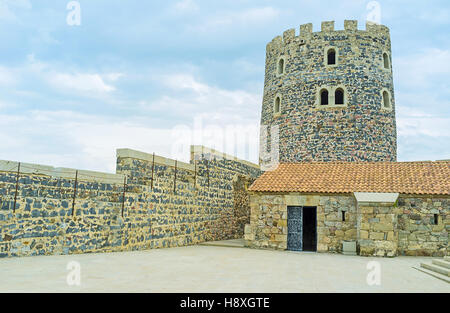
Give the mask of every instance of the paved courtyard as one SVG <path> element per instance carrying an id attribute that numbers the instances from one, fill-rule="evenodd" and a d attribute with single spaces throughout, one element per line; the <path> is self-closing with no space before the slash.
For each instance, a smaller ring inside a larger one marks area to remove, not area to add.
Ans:
<path id="1" fill-rule="evenodd" d="M 35 257 L 6 259 L 0 259 L 0 292 L 446 292 L 450 292 L 449 284 L 411 268 L 423 261 L 430 261 L 430 258 L 399 257 L 391 259 L 385 258 L 371 258 L 326 254 L 270 251 L 216 246 L 191 246 L 176 248 L 122 253 Z M 381 286 L 369 286 L 365 280 L 369 271 L 366 267 L 368 262 L 375 260 L 381 264 Z M 77 261 L 81 267 L 81 286 L 69 286 L 65 280 L 70 271 L 66 269 L 68 262 Z"/>

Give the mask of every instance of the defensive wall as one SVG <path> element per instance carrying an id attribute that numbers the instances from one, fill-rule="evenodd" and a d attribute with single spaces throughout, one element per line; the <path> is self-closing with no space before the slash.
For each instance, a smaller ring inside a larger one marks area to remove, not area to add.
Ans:
<path id="1" fill-rule="evenodd" d="M 259 166 L 201 146 L 192 146 L 190 164 L 154 155 L 128 149 L 118 149 L 116 174 L 103 173 L 0 160 L 0 257 L 10 257 L 143 250 L 147 249 L 191 245 L 206 241 L 238 238 L 243 237 L 245 224 L 249 223 L 249 199 L 247 188 L 260 173 Z"/>

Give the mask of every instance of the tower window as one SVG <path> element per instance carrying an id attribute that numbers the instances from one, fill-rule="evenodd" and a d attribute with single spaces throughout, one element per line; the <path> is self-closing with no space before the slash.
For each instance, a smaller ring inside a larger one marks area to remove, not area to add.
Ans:
<path id="1" fill-rule="evenodd" d="M 322 105 L 328 105 L 329 103 L 328 97 L 329 99 L 328 91 L 326 89 L 322 89 L 324 90 L 321 90 L 320 95 L 321 102 L 319 103 Z"/>
<path id="2" fill-rule="evenodd" d="M 345 222 L 346 220 L 346 211 L 342 211 L 342 221 Z"/>
<path id="3" fill-rule="evenodd" d="M 335 104 L 338 105 L 343 105 L 344 103 L 344 91 L 340 88 L 335 91 Z"/>
<path id="4" fill-rule="evenodd" d="M 390 109 L 391 107 L 390 99 L 389 94 L 387 91 L 383 91 L 382 95 L 383 99 L 383 107 L 386 109 Z"/>
<path id="5" fill-rule="evenodd" d="M 384 67 L 385 69 L 389 69 L 389 57 L 387 53 L 383 53 L 383 59 Z"/>
<path id="6" fill-rule="evenodd" d="M 330 65 L 335 65 L 336 63 L 336 51 L 334 49 L 330 49 L 329 51 L 328 49 L 327 56 L 327 64 Z"/>
<path id="7" fill-rule="evenodd" d="M 434 214 L 433 219 L 433 223 L 434 225 L 438 225 L 439 223 L 439 216 L 438 214 Z"/>
<path id="8" fill-rule="evenodd" d="M 276 114 L 280 113 L 281 104 L 281 100 L 280 96 L 277 96 L 274 103 L 274 113 Z"/>
<path id="9" fill-rule="evenodd" d="M 283 58 L 280 58 L 278 62 L 277 70 L 277 74 L 280 75 L 284 74 L 285 68 L 285 62 Z"/>

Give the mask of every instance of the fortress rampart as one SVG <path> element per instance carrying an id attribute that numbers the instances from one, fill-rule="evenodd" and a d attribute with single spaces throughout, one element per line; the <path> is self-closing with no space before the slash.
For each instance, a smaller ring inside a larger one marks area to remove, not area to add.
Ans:
<path id="1" fill-rule="evenodd" d="M 187 163 L 128 149 L 117 149 L 117 174 L 111 174 L 21 163 L 5 161 L 0 161 L 0 257 L 70 254 L 101 252 L 128 251 L 189 245 L 212 240 L 242 238 L 244 231 L 244 225 L 249 222 L 249 208 L 247 187 L 260 173 L 259 166 L 240 160 L 201 146 L 193 146 L 191 150 L 191 162 Z"/>

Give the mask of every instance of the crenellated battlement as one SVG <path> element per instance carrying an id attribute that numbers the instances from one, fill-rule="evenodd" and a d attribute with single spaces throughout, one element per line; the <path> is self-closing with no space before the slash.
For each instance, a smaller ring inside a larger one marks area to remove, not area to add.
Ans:
<path id="1" fill-rule="evenodd" d="M 316 32 L 313 31 L 313 24 L 309 23 L 300 25 L 300 31 L 298 37 L 294 28 L 284 31 L 282 36 L 276 36 L 267 46 L 267 50 L 276 49 L 283 46 L 296 42 L 300 43 L 311 38 L 315 34 L 325 33 L 330 34 L 334 32 L 338 34 L 349 33 L 347 34 L 363 33 L 367 33 L 374 36 L 384 35 L 389 37 L 389 28 L 386 26 L 367 21 L 364 30 L 358 30 L 358 20 L 344 20 L 344 30 L 335 30 L 335 21 L 325 21 L 321 23 L 321 30 Z"/>

